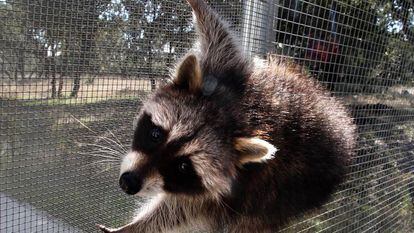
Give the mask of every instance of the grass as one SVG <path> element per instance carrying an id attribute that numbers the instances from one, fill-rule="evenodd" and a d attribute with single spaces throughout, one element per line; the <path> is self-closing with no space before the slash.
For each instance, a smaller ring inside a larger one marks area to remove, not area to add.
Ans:
<path id="1" fill-rule="evenodd" d="M 8 193 L 20 200 L 28 202 L 67 222 L 88 232 L 95 231 L 94 223 L 102 223 L 111 226 L 119 226 L 129 218 L 134 208 L 134 201 L 122 195 L 117 185 L 118 169 L 112 169 L 106 172 L 106 166 L 84 166 L 96 162 L 97 158 L 81 156 L 79 152 L 89 152 L 91 148 L 81 148 L 73 142 L 90 142 L 92 134 L 70 116 L 74 116 L 89 127 L 104 135 L 107 127 L 125 142 L 130 139 L 131 123 L 141 97 L 150 92 L 150 80 L 103 77 L 101 80 L 83 80 L 78 98 L 70 98 L 71 80 L 65 80 L 62 99 L 50 99 L 51 89 L 49 82 L 42 80 L 20 83 L 12 81 L 2 81 L 0 88 L 0 100 L 4 99 L 12 101 L 1 111 L 5 113 L 0 134 L 3 144 L 0 144 L 0 182 Z M 373 225 L 395 223 L 380 214 L 388 212 L 400 219 L 396 226 L 400 229 L 412 230 L 413 204 L 408 192 L 403 186 L 414 179 L 412 173 L 404 173 L 396 164 L 402 157 L 403 144 L 414 143 L 414 130 L 410 111 L 400 113 L 397 111 L 413 109 L 413 88 L 400 86 L 391 88 L 384 94 L 368 94 L 346 97 L 344 101 L 352 106 L 374 105 L 379 103 L 392 107 L 394 110 L 369 109 L 364 107 L 356 117 L 370 119 L 361 129 L 360 148 L 371 148 L 371 152 L 357 156 L 362 161 L 371 162 L 356 166 L 358 170 L 354 171 L 356 182 L 347 183 L 324 208 L 314 213 L 309 213 L 292 224 L 283 232 L 314 232 L 339 229 L 351 229 L 368 230 Z M 393 201 L 386 202 L 388 195 L 383 193 L 391 188 L 395 188 Z M 373 221 L 365 216 L 378 217 L 378 221 Z M 379 156 L 385 157 L 389 160 L 381 163 Z M 395 116 L 406 117 L 397 123 Z M 381 130 L 388 131 L 390 135 L 382 134 Z M 388 184 L 383 189 L 380 182 Z M 369 153 L 377 155 L 373 158 L 369 157 Z"/>
<path id="2" fill-rule="evenodd" d="M 414 87 L 400 86 L 396 86 L 394 87 L 390 87 L 387 92 L 383 93 L 371 94 L 365 94 L 351 95 L 344 98 L 345 102 L 349 104 L 375 104 L 380 103 L 391 107 L 403 109 L 406 108 L 412 108 L 414 105 Z"/>
<path id="3" fill-rule="evenodd" d="M 0 183 L 4 192 L 16 199 L 30 204 L 86 232 L 95 232 L 95 223 L 103 223 L 113 226 L 120 225 L 130 218 L 135 205 L 133 199 L 127 197 L 120 192 L 117 183 L 118 169 L 107 164 L 94 165 L 100 158 L 86 155 L 94 149 L 87 146 L 81 146 L 76 142 L 85 143 L 102 143 L 95 140 L 97 135 L 89 131 L 73 118 L 74 117 L 101 135 L 106 134 L 106 128 L 111 129 L 118 138 L 127 145 L 132 118 L 140 101 L 129 101 L 133 96 L 124 96 L 123 99 L 106 101 L 100 100 L 93 102 L 77 102 L 82 105 L 64 103 L 62 99 L 55 102 L 18 100 L 3 102 L 3 106 L 9 106 L 2 109 L 4 113 L 0 133 Z M 27 103 L 31 103 L 33 107 L 27 107 Z M 117 97 L 111 96 L 112 100 Z"/>

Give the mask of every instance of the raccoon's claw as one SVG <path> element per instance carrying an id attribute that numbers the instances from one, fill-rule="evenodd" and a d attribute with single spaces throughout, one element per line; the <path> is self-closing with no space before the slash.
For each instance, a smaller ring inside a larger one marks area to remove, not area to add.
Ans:
<path id="1" fill-rule="evenodd" d="M 102 232 L 109 233 L 115 233 L 122 232 L 117 229 L 109 228 L 108 228 L 102 225 L 98 224 L 96 224 L 96 227 L 99 228 Z"/>

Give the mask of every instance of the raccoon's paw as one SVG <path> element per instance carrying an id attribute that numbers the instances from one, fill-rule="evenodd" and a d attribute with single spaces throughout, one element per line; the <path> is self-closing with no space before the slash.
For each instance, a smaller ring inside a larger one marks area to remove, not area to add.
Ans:
<path id="1" fill-rule="evenodd" d="M 113 229 L 115 228 L 108 228 L 102 225 L 98 224 L 96 224 L 96 227 L 100 229 L 102 232 L 107 233 L 128 233 L 128 231 L 123 228 Z"/>

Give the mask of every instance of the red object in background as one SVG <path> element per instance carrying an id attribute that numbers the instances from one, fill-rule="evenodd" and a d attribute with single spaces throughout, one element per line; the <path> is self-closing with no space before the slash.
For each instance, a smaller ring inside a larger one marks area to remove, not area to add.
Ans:
<path id="1" fill-rule="evenodd" d="M 308 59 L 323 62 L 325 63 L 331 61 L 331 58 L 337 55 L 339 51 L 339 45 L 336 41 L 335 38 L 329 35 L 327 39 L 315 39 L 311 33 L 309 37 L 308 49 L 306 53 L 305 58 Z"/>

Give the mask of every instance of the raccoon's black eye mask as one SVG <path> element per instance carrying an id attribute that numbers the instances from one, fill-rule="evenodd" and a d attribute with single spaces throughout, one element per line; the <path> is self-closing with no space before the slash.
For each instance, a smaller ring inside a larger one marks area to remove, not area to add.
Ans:
<path id="1" fill-rule="evenodd" d="M 195 194 L 202 193 L 204 189 L 202 184 L 201 179 L 195 170 L 192 161 L 191 163 L 190 155 L 184 155 L 178 158 L 175 158 L 163 164 L 160 168 L 160 172 L 164 179 L 165 183 L 164 189 L 170 192 L 176 193 L 189 194 Z"/>
<path id="2" fill-rule="evenodd" d="M 165 142 L 168 132 L 161 127 L 154 124 L 151 119 L 151 115 L 144 113 L 142 117 L 138 121 L 137 126 L 135 130 L 132 148 L 138 150 L 149 153 L 155 151 L 159 145 Z"/>

